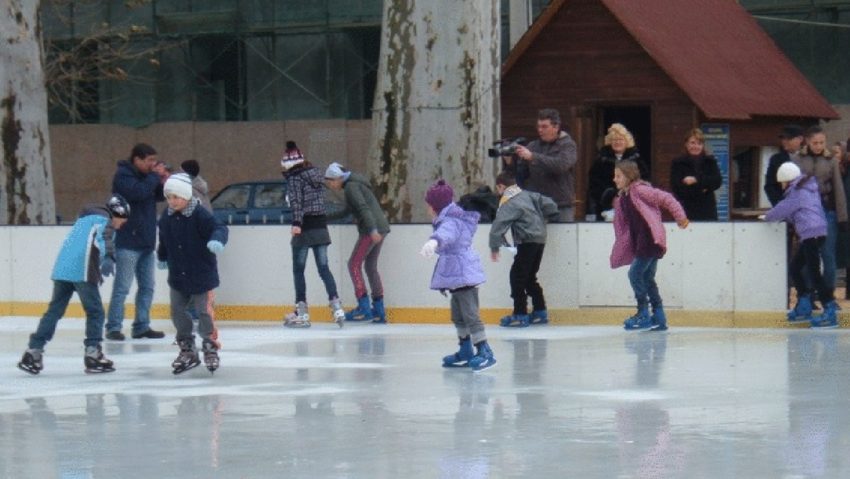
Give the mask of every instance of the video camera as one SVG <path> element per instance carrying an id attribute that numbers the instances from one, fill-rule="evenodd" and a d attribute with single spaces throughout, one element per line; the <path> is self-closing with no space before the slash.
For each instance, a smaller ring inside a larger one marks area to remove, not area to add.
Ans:
<path id="1" fill-rule="evenodd" d="M 493 143 L 494 147 L 489 149 L 488 150 L 488 157 L 492 158 L 496 158 L 504 156 L 509 156 L 515 154 L 517 147 L 526 143 L 526 138 L 522 137 L 518 137 L 516 138 L 506 138 L 498 140 Z"/>

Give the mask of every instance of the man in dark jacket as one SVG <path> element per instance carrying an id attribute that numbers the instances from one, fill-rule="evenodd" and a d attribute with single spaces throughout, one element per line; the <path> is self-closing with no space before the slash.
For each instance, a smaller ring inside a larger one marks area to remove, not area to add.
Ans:
<path id="1" fill-rule="evenodd" d="M 577 147 L 570 135 L 560 129 L 561 122 L 559 112 L 554 109 L 543 109 L 538 112 L 537 129 L 539 138 L 524 146 L 517 146 L 515 156 L 503 158 L 505 169 L 513 174 L 521 188 L 548 196 L 558 205 L 559 215 L 557 222 L 574 222 L 575 182 L 575 166 L 577 162 Z"/>
<path id="2" fill-rule="evenodd" d="M 154 290 L 156 227 L 156 201 L 163 201 L 163 183 L 168 174 L 161 162 L 157 167 L 156 157 L 157 153 L 150 145 L 140 143 L 133 147 L 129 160 L 119 161 L 113 180 L 112 191 L 121 195 L 129 202 L 133 214 L 126 225 L 116 232 L 116 249 L 115 258 L 108 258 L 104 267 L 115 269 L 115 278 L 107 316 L 106 339 L 123 341 L 125 337 L 121 331 L 124 315 L 124 303 L 135 276 L 138 283 L 138 289 L 135 300 L 135 316 L 132 328 L 132 338 L 163 338 L 164 332 L 152 330 L 150 326 L 150 311 Z"/>
<path id="3" fill-rule="evenodd" d="M 781 144 L 781 150 L 769 158 L 769 165 L 765 175 L 764 190 L 772 206 L 775 206 L 783 197 L 783 189 L 776 179 L 778 170 L 781 165 L 792 160 L 797 156 L 802 144 L 804 136 L 804 131 L 799 125 L 786 125 L 779 136 Z"/>

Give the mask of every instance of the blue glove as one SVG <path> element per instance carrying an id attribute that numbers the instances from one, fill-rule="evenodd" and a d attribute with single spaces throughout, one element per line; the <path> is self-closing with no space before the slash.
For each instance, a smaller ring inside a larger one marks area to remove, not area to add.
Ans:
<path id="1" fill-rule="evenodd" d="M 224 243 L 223 245 L 220 241 L 214 240 L 212 240 L 207 243 L 207 246 L 208 250 L 214 254 L 218 254 L 224 250 Z"/>
<path id="2" fill-rule="evenodd" d="M 106 256 L 101 264 L 100 269 L 102 276 L 108 277 L 114 274 L 115 270 L 115 264 L 114 260 L 110 257 Z"/>
<path id="3" fill-rule="evenodd" d="M 168 263 L 165 261 L 158 261 L 157 264 L 157 268 L 160 270 L 164 270 L 168 269 Z"/>

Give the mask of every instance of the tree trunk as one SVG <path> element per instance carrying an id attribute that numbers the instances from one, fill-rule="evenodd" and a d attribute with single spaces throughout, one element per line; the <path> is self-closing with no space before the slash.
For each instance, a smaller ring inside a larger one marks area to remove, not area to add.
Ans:
<path id="1" fill-rule="evenodd" d="M 41 28 L 38 16 L 39 0 L 0 0 L 0 57 L 0 131 L 2 135 L 3 161 L 0 168 L 0 224 L 54 224 L 56 220 L 50 156 L 46 93 L 42 61 Z"/>
<path id="2" fill-rule="evenodd" d="M 497 160 L 487 159 L 487 150 L 499 133 L 499 89 L 500 45 L 499 0 L 458 1 L 454 0 L 384 0 L 382 39 L 369 154 L 369 170 L 381 203 L 391 220 L 405 222 L 427 220 L 423 193 L 434 179 L 444 178 L 453 186 L 457 197 L 484 183 L 491 183 L 498 168 Z"/>

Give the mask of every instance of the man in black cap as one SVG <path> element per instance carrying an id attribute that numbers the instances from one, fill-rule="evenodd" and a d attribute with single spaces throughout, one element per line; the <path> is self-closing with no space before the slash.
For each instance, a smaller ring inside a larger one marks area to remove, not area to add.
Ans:
<path id="1" fill-rule="evenodd" d="M 801 126 L 791 124 L 783 127 L 779 136 L 781 143 L 781 150 L 770 157 L 768 166 L 765 177 L 764 190 L 772 206 L 774 206 L 783 198 L 783 190 L 777 179 L 777 172 L 780 166 L 784 163 L 790 161 L 797 156 L 802 144 L 804 137 L 804 131 Z"/>

